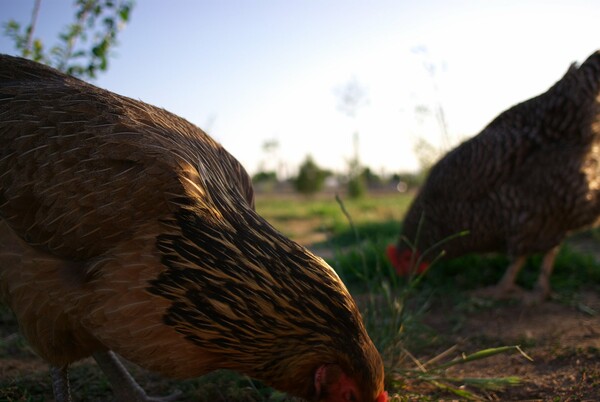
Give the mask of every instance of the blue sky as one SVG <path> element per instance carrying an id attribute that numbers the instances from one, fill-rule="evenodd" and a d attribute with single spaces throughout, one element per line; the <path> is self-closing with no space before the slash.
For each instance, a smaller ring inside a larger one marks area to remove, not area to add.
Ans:
<path id="1" fill-rule="evenodd" d="M 377 172 L 394 172 L 417 169 L 414 147 L 420 137 L 442 148 L 476 134 L 499 113 L 514 104 L 541 93 L 561 77 L 572 61 L 580 62 L 599 47 L 600 2 L 593 0 L 559 0 L 479 1 L 441 0 L 404 1 L 280 0 L 181 0 L 175 1 L 137 0 L 130 23 L 122 33 L 108 72 L 101 75 L 93 84 L 167 109 L 195 123 L 221 142 L 252 173 L 263 163 L 267 169 L 278 165 L 290 175 L 309 153 L 320 166 L 343 171 L 353 153 L 353 133 L 358 132 L 361 161 Z M 72 0 L 43 0 L 36 35 L 51 45 L 58 33 L 73 17 Z M 352 118 L 339 111 L 337 90 L 354 79 L 366 92 L 366 101 Z M 28 22 L 34 0 L 0 0 L 0 19 Z M 442 104 L 450 140 L 444 140 L 433 116 L 414 113 L 421 104 L 430 109 Z M 279 141 L 277 160 L 267 160 L 262 145 L 269 140 Z M 0 36 L 0 53 L 16 53 L 8 39 Z M 436 66 L 433 74 L 429 74 L 424 64 Z"/>

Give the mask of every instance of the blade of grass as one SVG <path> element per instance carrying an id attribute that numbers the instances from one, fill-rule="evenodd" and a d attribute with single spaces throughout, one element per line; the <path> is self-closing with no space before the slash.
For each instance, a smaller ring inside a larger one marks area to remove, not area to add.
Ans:
<path id="1" fill-rule="evenodd" d="M 494 348 L 490 348 L 479 351 L 466 356 L 461 357 L 439 365 L 435 367 L 430 369 L 430 371 L 436 371 L 443 370 L 450 367 L 458 364 L 462 364 L 477 360 L 488 358 L 492 356 L 497 355 L 503 353 L 516 351 L 529 360 L 532 361 L 534 360 L 526 354 L 518 345 L 513 346 L 506 346 Z"/>

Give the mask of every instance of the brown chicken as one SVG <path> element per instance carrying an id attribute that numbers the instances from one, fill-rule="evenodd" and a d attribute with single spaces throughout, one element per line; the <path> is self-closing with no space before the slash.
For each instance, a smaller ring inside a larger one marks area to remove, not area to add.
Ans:
<path id="1" fill-rule="evenodd" d="M 515 279 L 527 256 L 533 253 L 544 253 L 541 271 L 533 292 L 522 296 L 532 301 L 547 298 L 551 289 L 549 280 L 559 246 L 568 233 L 594 223 L 600 212 L 600 122 L 598 98 L 600 91 L 600 51 L 593 54 L 580 66 L 572 65 L 563 78 L 543 94 L 517 105 L 502 113 L 479 134 L 452 150 L 433 167 L 423 187 L 414 200 L 404 220 L 401 239 L 397 245 L 388 247 L 388 255 L 399 273 L 406 273 L 410 264 L 421 272 L 443 248 L 449 258 L 472 252 L 506 252 L 512 261 L 500 283 L 488 293 L 495 296 L 506 296 L 517 290 Z M 440 245 L 440 241 L 465 230 L 468 235 L 449 240 Z M 409 247 L 406 238 L 415 244 Z"/>
<path id="2" fill-rule="evenodd" d="M 17 316 L 21 331 L 38 355 L 51 364 L 56 399 L 69 401 L 67 365 L 92 355 L 109 378 L 119 401 L 151 401 L 122 367 L 115 353 L 147 369 L 175 378 L 195 377 L 217 369 L 234 369 L 283 391 L 311 400 L 385 402 L 383 362 L 365 329 L 355 303 L 335 272 L 320 258 L 282 235 L 254 211 L 251 181 L 239 162 L 199 128 L 164 110 L 98 88 L 34 62 L 0 55 L 0 295 Z"/>

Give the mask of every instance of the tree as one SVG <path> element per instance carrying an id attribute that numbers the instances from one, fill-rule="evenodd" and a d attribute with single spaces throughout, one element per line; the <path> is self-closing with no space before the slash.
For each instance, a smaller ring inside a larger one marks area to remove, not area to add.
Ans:
<path id="1" fill-rule="evenodd" d="M 361 175 L 365 182 L 371 187 L 377 186 L 382 184 L 382 178 L 374 172 L 372 170 L 370 167 L 363 167 Z"/>
<path id="2" fill-rule="evenodd" d="M 258 168 L 258 172 L 272 174 L 275 181 L 277 181 L 278 177 L 278 170 L 281 164 L 278 154 L 279 152 L 279 144 L 278 140 L 274 139 L 264 141 L 262 145 L 262 149 L 264 156 L 259 162 Z"/>
<path id="3" fill-rule="evenodd" d="M 441 138 L 440 145 L 436 147 L 430 142 L 423 138 L 418 139 L 414 146 L 414 150 L 419 161 L 420 165 L 420 173 L 421 179 L 424 179 L 435 162 L 449 150 L 451 146 L 455 141 L 451 138 L 443 104 L 441 100 L 438 82 L 438 71 L 445 71 L 445 63 L 436 63 L 432 62 L 426 47 L 422 46 L 417 46 L 411 50 L 416 55 L 422 57 L 422 64 L 424 69 L 428 74 L 432 84 L 432 89 L 433 101 L 415 106 L 415 114 L 418 120 L 422 121 L 428 118 L 433 117 L 437 123 Z"/>
<path id="4" fill-rule="evenodd" d="M 329 174 L 329 172 L 320 168 L 314 161 L 310 155 L 308 155 L 300 167 L 298 175 L 294 180 L 294 187 L 299 192 L 306 195 L 311 195 L 321 190 L 324 185 L 325 179 Z"/>
<path id="5" fill-rule="evenodd" d="M 256 174 L 252 178 L 255 188 L 259 191 L 272 191 L 278 183 L 278 168 L 282 166 L 278 156 L 279 144 L 278 140 L 274 139 L 263 141 L 262 148 L 265 157 L 260 160 Z"/>
<path id="6" fill-rule="evenodd" d="M 361 174 L 362 170 L 362 165 L 360 161 L 359 154 L 359 139 L 358 132 L 354 132 L 354 156 L 348 160 L 348 196 L 355 199 L 364 196 L 366 192 L 366 186 L 364 178 Z"/>
<path id="7" fill-rule="evenodd" d="M 336 93 L 338 97 L 338 109 L 349 117 L 355 119 L 359 108 L 368 103 L 367 91 L 358 82 L 355 77 L 353 78 L 343 86 L 336 89 Z M 359 138 L 357 130 L 353 135 L 354 155 L 348 161 L 348 194 L 350 198 L 358 198 L 364 195 L 366 191 L 366 186 L 361 175 L 361 164 L 359 154 Z"/>
<path id="8" fill-rule="evenodd" d="M 252 182 L 256 190 L 261 191 L 272 191 L 277 183 L 277 176 L 275 171 L 260 171 L 252 176 Z"/>
<path id="9" fill-rule="evenodd" d="M 129 20 L 133 5 L 133 0 L 75 0 L 75 21 L 66 27 L 59 35 L 59 43 L 49 48 L 39 38 L 35 38 L 34 34 L 41 4 L 41 0 L 35 0 L 30 23 L 25 27 L 20 23 L 12 19 L 3 24 L 4 35 L 10 38 L 14 43 L 15 48 L 21 56 L 56 68 L 68 74 L 82 78 L 95 78 L 98 71 L 107 71 L 110 51 L 117 43 L 117 35 L 124 27 Z"/>
<path id="10" fill-rule="evenodd" d="M 354 76 L 344 85 L 336 88 L 335 92 L 338 98 L 338 110 L 350 117 L 355 118 L 359 108 L 367 104 L 368 104 L 368 98 L 367 91 L 358 81 Z"/>
<path id="11" fill-rule="evenodd" d="M 432 144 L 423 138 L 418 138 L 413 149 L 415 153 L 419 162 L 420 167 L 419 172 L 420 180 L 424 180 L 435 163 L 443 156 L 443 152 L 440 148 L 436 147 Z"/>

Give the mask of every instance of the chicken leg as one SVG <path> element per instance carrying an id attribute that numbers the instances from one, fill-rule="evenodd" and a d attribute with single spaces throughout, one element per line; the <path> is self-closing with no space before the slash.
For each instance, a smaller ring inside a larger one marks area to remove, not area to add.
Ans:
<path id="1" fill-rule="evenodd" d="M 490 297 L 496 299 L 504 299 L 522 293 L 522 289 L 515 284 L 516 278 L 526 261 L 526 256 L 520 256 L 513 259 L 500 281 L 495 285 L 478 290 L 474 292 L 474 296 L 485 297 L 483 298 Z"/>
<path id="2" fill-rule="evenodd" d="M 98 353 L 92 355 L 108 379 L 113 389 L 115 396 L 117 402 L 167 402 L 174 401 L 181 395 L 178 391 L 166 397 L 148 397 L 145 392 L 135 381 L 131 375 L 112 351 Z"/>
<path id="3" fill-rule="evenodd" d="M 555 260 L 560 247 L 556 246 L 548 251 L 544 256 L 542 261 L 540 273 L 532 292 L 525 294 L 521 294 L 522 300 L 527 304 L 533 304 L 541 302 L 550 295 L 551 288 L 549 279 L 553 270 Z M 497 285 L 484 289 L 476 294 L 482 296 L 494 297 L 499 299 L 509 297 L 512 295 L 522 293 L 521 289 L 515 284 L 516 278 L 526 260 L 526 256 L 521 256 L 514 259 Z"/>
<path id="4" fill-rule="evenodd" d="M 501 279 L 495 287 L 496 289 L 496 293 L 501 297 L 505 297 L 514 292 L 521 289 L 515 284 L 517 276 L 520 271 L 524 265 L 526 261 L 526 256 L 519 256 L 513 260 L 507 269 L 505 273 Z"/>
<path id="5" fill-rule="evenodd" d="M 550 250 L 544 255 L 541 266 L 540 272 L 532 293 L 530 302 L 541 302 L 549 296 L 551 292 L 550 277 L 553 270 L 555 261 L 560 247 L 556 246 Z"/>
<path id="6" fill-rule="evenodd" d="M 72 402 L 70 391 L 68 375 L 68 370 L 67 366 L 62 367 L 58 367 L 52 366 L 51 369 L 52 384 L 53 392 L 56 402 Z"/>

